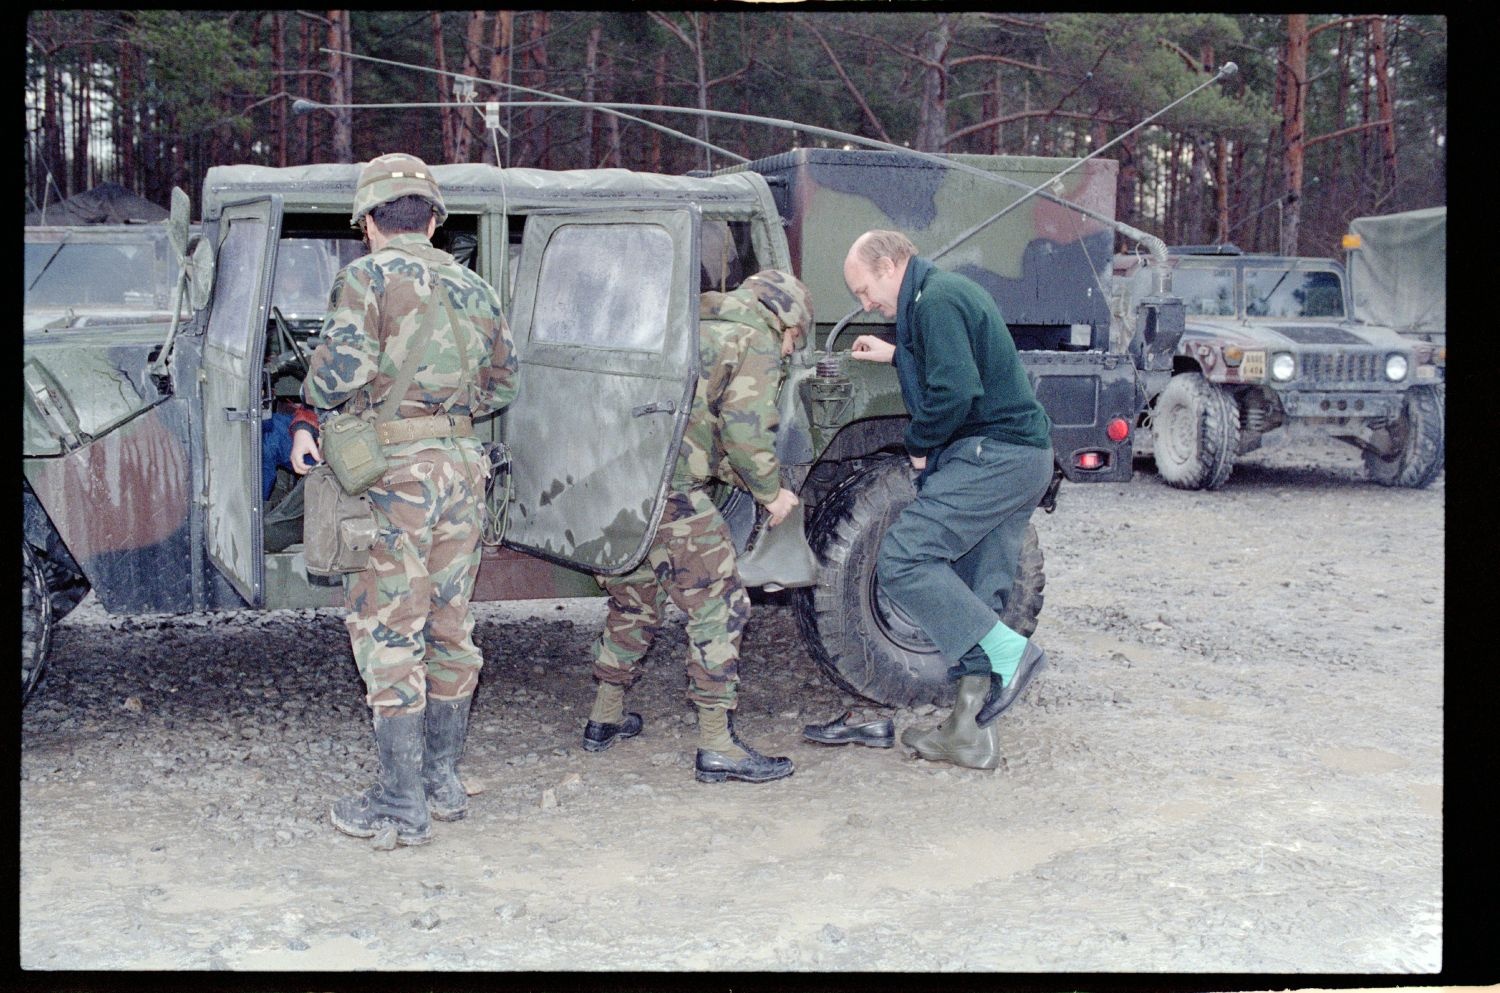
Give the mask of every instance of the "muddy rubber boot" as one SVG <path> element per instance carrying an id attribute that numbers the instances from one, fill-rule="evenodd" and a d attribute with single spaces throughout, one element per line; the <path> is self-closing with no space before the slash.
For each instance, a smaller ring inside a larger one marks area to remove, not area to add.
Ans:
<path id="1" fill-rule="evenodd" d="M 628 738 L 639 734 L 643 726 L 641 715 L 634 713 L 626 715 L 623 709 L 626 688 L 621 685 L 599 681 L 594 704 L 584 730 L 583 747 L 586 751 L 597 752 L 609 748 L 618 738 Z"/>
<path id="2" fill-rule="evenodd" d="M 377 783 L 360 794 L 340 799 L 330 808 L 330 819 L 337 830 L 355 837 L 370 838 L 394 829 L 394 843 L 411 846 L 425 844 L 431 840 L 432 832 L 422 779 L 423 756 L 425 748 L 425 712 L 418 712 L 390 717 L 374 716 L 373 723 L 381 772 Z"/>
<path id="3" fill-rule="evenodd" d="M 747 782 L 766 782 L 786 777 L 794 773 L 794 764 L 790 758 L 764 756 L 740 740 L 734 730 L 733 711 L 722 707 L 698 707 L 700 742 L 695 761 L 695 778 L 701 782 L 722 782 L 730 778 Z"/>
<path id="4" fill-rule="evenodd" d="M 457 764 L 463 753 L 472 696 L 448 701 L 428 699 L 425 712 L 425 746 L 422 770 L 422 778 L 428 809 L 432 818 L 442 821 L 455 821 L 463 819 L 467 813 L 468 795 L 457 772 Z"/>
<path id="5" fill-rule="evenodd" d="M 989 694 L 991 683 L 989 675 L 965 675 L 959 681 L 954 709 L 938 728 L 926 731 L 909 728 L 901 736 L 902 743 L 914 749 L 921 758 L 932 761 L 945 761 L 968 768 L 993 769 L 998 766 L 1000 757 L 998 729 L 995 723 L 981 729 L 975 721 L 976 716 Z"/>

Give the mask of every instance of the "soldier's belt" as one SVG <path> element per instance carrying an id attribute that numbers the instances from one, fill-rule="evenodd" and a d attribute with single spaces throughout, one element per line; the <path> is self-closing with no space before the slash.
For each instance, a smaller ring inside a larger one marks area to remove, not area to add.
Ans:
<path id="1" fill-rule="evenodd" d="M 424 439 L 435 439 L 453 437 L 472 437 L 474 433 L 472 419 L 466 415 L 435 415 L 431 416 L 398 419 L 377 425 L 377 435 L 382 444 L 394 444 Z"/>

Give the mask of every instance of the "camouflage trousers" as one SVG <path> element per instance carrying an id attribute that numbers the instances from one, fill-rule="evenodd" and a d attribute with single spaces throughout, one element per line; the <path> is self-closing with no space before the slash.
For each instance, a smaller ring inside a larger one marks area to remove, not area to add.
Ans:
<path id="1" fill-rule="evenodd" d="M 654 541 L 641 565 L 627 575 L 598 578 L 609 596 L 608 613 L 602 635 L 595 645 L 593 675 L 602 682 L 631 686 L 644 671 L 640 661 L 661 629 L 666 605 L 669 599 L 687 614 L 689 700 L 701 706 L 735 708 L 737 697 L 739 647 L 751 604 L 737 574 L 734 548 L 728 528 L 704 490 L 670 491 Z"/>
<path id="2" fill-rule="evenodd" d="M 368 491 L 379 530 L 367 570 L 344 576 L 346 619 L 354 657 L 367 689 L 366 702 L 383 718 L 424 710 L 427 698 L 453 701 L 473 694 L 484 659 L 472 638 L 474 623 L 470 602 L 479 565 L 479 502 L 482 498 L 484 461 L 471 454 L 466 462 L 452 441 L 391 458 L 391 469 Z"/>

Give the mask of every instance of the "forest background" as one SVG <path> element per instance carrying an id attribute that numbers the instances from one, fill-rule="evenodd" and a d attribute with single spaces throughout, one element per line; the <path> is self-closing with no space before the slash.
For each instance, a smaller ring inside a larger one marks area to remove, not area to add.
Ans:
<path id="1" fill-rule="evenodd" d="M 670 174 L 725 166 L 797 147 L 839 143 L 756 123 L 635 110 L 636 121 L 593 109 L 499 106 L 493 118 L 504 132 L 486 130 L 484 102 L 543 99 L 516 86 L 578 100 L 692 107 L 781 118 L 927 151 L 1084 156 L 1182 96 L 1230 60 L 1240 69 L 1105 151 L 1119 162 L 1118 218 L 1177 244 L 1232 241 L 1247 250 L 1338 256 L 1340 237 L 1353 217 L 1446 204 L 1448 20 L 1431 14 L 1004 13 L 950 10 L 764 10 L 728 5 L 701 11 L 32 10 L 26 21 L 26 211 L 109 182 L 165 206 L 176 184 L 198 201 L 205 169 L 222 163 L 291 164 L 361 161 L 390 150 L 410 151 L 433 163 L 475 161 L 556 169 L 615 166 Z M 449 103 L 449 107 L 293 109 L 299 99 L 334 105 Z M 691 135 L 698 144 L 648 126 L 642 120 Z"/>

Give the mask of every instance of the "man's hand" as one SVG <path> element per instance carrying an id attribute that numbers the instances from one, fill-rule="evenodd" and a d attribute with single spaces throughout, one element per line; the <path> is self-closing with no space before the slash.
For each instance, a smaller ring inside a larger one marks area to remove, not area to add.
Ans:
<path id="1" fill-rule="evenodd" d="M 892 363 L 894 358 L 895 346 L 873 335 L 860 335 L 854 342 L 852 348 L 852 357 L 861 360 L 886 363 Z"/>
<path id="2" fill-rule="evenodd" d="M 770 516 L 768 526 L 773 527 L 782 522 L 793 508 L 797 506 L 800 502 L 795 493 L 783 487 L 773 501 L 765 506 Z"/>
<path id="3" fill-rule="evenodd" d="M 927 462 L 927 456 L 908 456 L 913 469 L 920 471 L 926 468 Z"/>
<path id="4" fill-rule="evenodd" d="M 292 439 L 291 462 L 294 472 L 299 475 L 306 475 L 312 467 L 304 463 L 304 456 L 310 456 L 314 463 L 321 464 L 323 460 L 319 447 L 312 431 L 305 429 L 294 429 Z"/>

